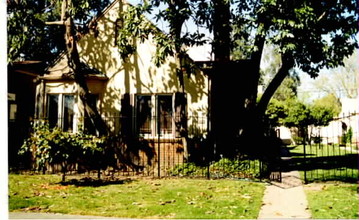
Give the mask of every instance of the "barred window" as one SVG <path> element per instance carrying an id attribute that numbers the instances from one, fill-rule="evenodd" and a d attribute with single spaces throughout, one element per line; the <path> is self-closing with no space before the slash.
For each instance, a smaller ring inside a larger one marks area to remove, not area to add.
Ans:
<path id="1" fill-rule="evenodd" d="M 47 97 L 47 116 L 50 128 L 56 127 L 60 127 L 63 131 L 67 131 L 71 132 L 74 131 L 74 115 L 75 96 L 71 94 L 48 94 Z"/>
<path id="2" fill-rule="evenodd" d="M 140 94 L 135 96 L 135 116 L 134 114 L 136 129 L 136 134 L 150 137 L 148 136 L 167 135 L 174 135 L 175 131 L 174 108 L 174 94 L 159 94 L 145 95 Z"/>

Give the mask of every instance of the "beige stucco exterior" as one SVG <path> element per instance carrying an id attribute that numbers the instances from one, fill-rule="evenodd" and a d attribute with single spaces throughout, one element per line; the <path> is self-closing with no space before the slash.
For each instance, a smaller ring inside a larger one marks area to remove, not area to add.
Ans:
<path id="1" fill-rule="evenodd" d="M 138 43 L 136 53 L 130 57 L 128 62 L 124 62 L 121 58 L 119 49 L 115 46 L 115 23 L 121 10 L 126 10 L 126 5 L 120 0 L 111 4 L 97 20 L 99 33 L 97 37 L 90 33 L 81 37 L 78 43 L 78 47 L 81 61 L 91 68 L 98 70 L 101 74 L 94 75 L 88 81 L 88 86 L 91 93 L 99 95 L 98 105 L 100 112 L 104 116 L 121 111 L 121 98 L 125 94 L 173 94 L 180 91 L 180 85 L 176 73 L 176 59 L 173 57 L 168 57 L 166 63 L 158 67 L 153 63 L 153 55 L 155 54 L 156 46 L 151 39 L 146 40 L 142 43 Z M 207 116 L 208 104 L 208 77 L 198 70 L 197 72 L 184 77 L 185 92 L 187 99 L 187 113 L 189 116 L 196 115 Z M 48 68 L 47 74 L 43 77 L 43 81 L 45 94 L 58 93 L 67 93 L 76 94 L 77 87 L 74 81 L 62 78 L 62 75 L 69 72 L 66 56 L 62 55 L 53 65 Z M 75 108 L 76 113 L 82 114 L 77 100 Z"/>

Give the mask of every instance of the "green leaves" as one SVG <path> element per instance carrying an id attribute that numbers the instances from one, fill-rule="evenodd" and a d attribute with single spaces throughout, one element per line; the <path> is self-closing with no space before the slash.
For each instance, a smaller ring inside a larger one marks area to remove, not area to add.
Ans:
<path id="1" fill-rule="evenodd" d="M 331 1 L 307 1 L 303 0 L 297 1 L 280 1 L 276 0 L 254 1 L 246 0 L 246 4 L 242 3 L 238 3 L 238 10 L 236 12 L 234 21 L 242 21 L 234 23 L 236 31 L 241 30 L 242 37 L 248 31 L 247 38 L 240 38 L 237 33 L 233 38 L 240 50 L 255 51 L 250 49 L 254 45 L 253 43 L 256 36 L 260 36 L 265 37 L 267 43 L 275 44 L 279 49 L 278 52 L 282 54 L 289 54 L 295 59 L 297 67 L 308 73 L 311 77 L 316 77 L 321 69 L 325 67 L 332 68 L 343 64 L 343 58 L 352 54 L 357 46 L 357 40 L 355 36 L 358 32 L 357 19 L 358 21 L 357 3 L 353 0 Z M 243 39 L 250 43 L 247 48 L 242 46 Z"/>
<path id="2" fill-rule="evenodd" d="M 51 129 L 46 121 L 38 121 L 33 123 L 33 131 L 28 139 L 24 143 L 19 152 L 20 155 L 24 155 L 28 152 L 32 154 L 35 161 L 37 170 L 44 170 L 49 165 L 61 164 L 65 170 L 66 166 L 80 161 L 93 160 L 95 156 L 97 161 L 101 161 L 102 158 L 97 155 L 104 153 L 104 145 L 106 142 L 105 138 L 83 133 L 83 132 L 74 133 L 64 132 L 56 127 Z"/>
<path id="3" fill-rule="evenodd" d="M 271 103 L 270 103 L 266 112 L 266 117 L 268 121 L 272 126 L 276 126 L 283 125 L 289 127 L 296 127 L 300 128 L 305 127 L 310 125 L 319 126 L 327 126 L 332 119 L 339 113 L 340 107 L 334 97 L 328 96 L 321 99 L 315 100 L 314 104 L 305 104 L 294 98 L 283 100 L 272 99 Z"/>
<path id="4" fill-rule="evenodd" d="M 45 22 L 52 21 L 56 21 L 60 20 L 62 0 L 51 1 L 35 0 L 23 0 L 19 1 L 9 0 L 7 7 L 7 20 L 8 42 L 8 63 L 20 60 L 21 59 L 34 60 L 49 61 L 56 57 L 65 47 L 64 42 L 64 36 L 63 27 L 57 26 L 49 26 L 45 25 Z M 72 5 L 70 5 L 67 12 L 75 19 L 77 31 L 84 33 L 88 31 L 88 22 L 93 19 L 93 17 L 97 15 L 109 4 L 109 0 L 72 0 Z"/>
<path id="5" fill-rule="evenodd" d="M 142 43 L 146 39 L 153 39 L 154 44 L 156 44 L 156 53 L 152 55 L 154 63 L 158 66 L 164 63 L 167 57 L 183 52 L 184 47 L 196 45 L 202 45 L 207 42 L 203 33 L 196 31 L 183 30 L 182 27 L 191 17 L 197 26 L 202 26 L 209 23 L 210 15 L 208 12 L 209 3 L 205 1 L 179 1 L 153 0 L 148 3 L 146 2 L 141 5 L 132 6 L 130 5 L 126 6 L 126 10 L 119 12 L 121 26 L 117 30 L 119 34 L 117 44 L 123 59 L 125 59 L 136 52 L 138 42 Z M 144 15 L 150 15 L 158 22 L 163 22 L 168 25 L 168 32 L 157 29 Z M 152 13 L 155 6 L 156 8 L 156 13 Z"/>
<path id="6" fill-rule="evenodd" d="M 148 39 L 150 35 L 159 31 L 145 18 L 144 14 L 151 11 L 151 7 L 146 4 L 144 5 L 140 5 L 134 6 L 128 5 L 126 11 L 121 11 L 119 15 L 120 19 L 118 20 L 117 29 L 118 34 L 117 43 L 118 48 L 122 58 L 125 59 L 136 52 L 137 46 L 137 41 L 142 42 L 146 39 Z"/>

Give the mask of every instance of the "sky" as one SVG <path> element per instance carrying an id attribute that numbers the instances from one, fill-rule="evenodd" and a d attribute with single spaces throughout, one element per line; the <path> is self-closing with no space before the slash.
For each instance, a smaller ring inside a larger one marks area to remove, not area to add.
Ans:
<path id="1" fill-rule="evenodd" d="M 210 44 L 206 44 L 202 46 L 197 46 L 189 48 L 187 54 L 195 61 L 207 61 L 211 60 L 211 46 Z M 156 22 L 151 15 L 147 15 L 148 19 L 149 19 L 160 29 L 165 32 L 168 32 L 168 23 L 162 21 Z M 196 30 L 197 26 L 193 23 L 195 22 L 187 21 L 189 22 L 186 22 L 183 28 L 183 29 L 187 31 Z M 127 0 L 130 4 L 134 5 L 138 4 L 142 2 L 141 0 Z M 211 35 L 208 30 L 204 29 L 200 29 L 201 33 L 204 33 L 210 39 Z M 156 12 L 153 13 L 156 14 Z"/>

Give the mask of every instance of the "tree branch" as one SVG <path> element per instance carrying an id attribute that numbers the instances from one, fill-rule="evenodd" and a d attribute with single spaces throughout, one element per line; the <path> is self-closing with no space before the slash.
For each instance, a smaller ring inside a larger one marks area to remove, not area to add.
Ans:
<path id="1" fill-rule="evenodd" d="M 257 107 L 257 114 L 260 116 L 264 115 L 264 114 L 269 103 L 269 102 L 276 91 L 283 81 L 288 75 L 289 74 L 289 70 L 293 68 L 294 66 L 294 60 L 289 54 L 286 54 L 282 55 L 282 65 L 275 76 L 270 83 L 260 100 Z"/>
<path id="2" fill-rule="evenodd" d="M 48 22 L 45 22 L 46 25 L 65 25 L 65 22 L 63 21 L 52 21 Z"/>

